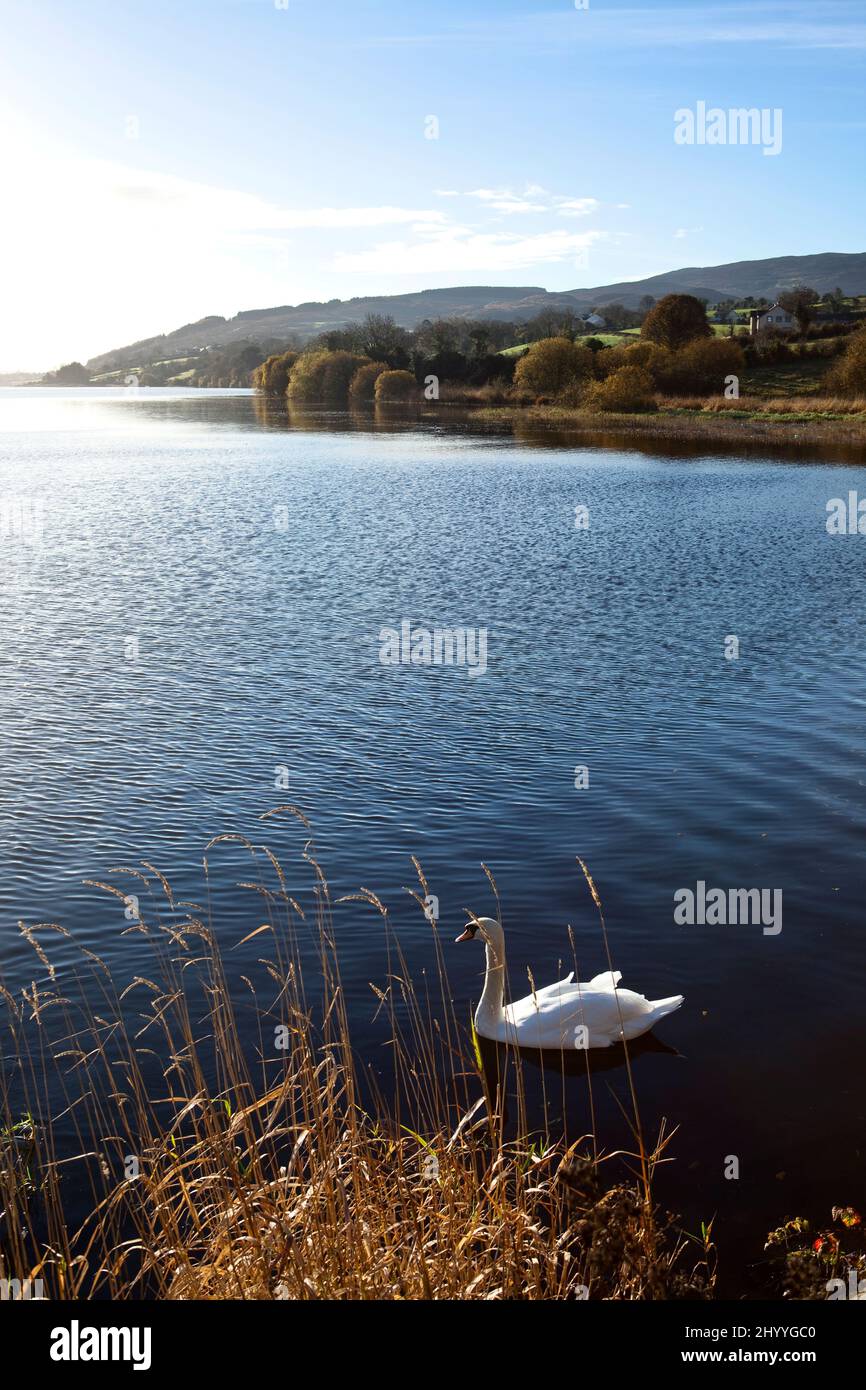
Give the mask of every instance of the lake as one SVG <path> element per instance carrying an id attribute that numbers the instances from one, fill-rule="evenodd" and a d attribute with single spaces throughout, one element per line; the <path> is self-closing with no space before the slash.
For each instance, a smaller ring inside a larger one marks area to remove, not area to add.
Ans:
<path id="1" fill-rule="evenodd" d="M 456 416 L 381 419 L 264 407 L 245 392 L 0 390 L 3 784 L 0 973 L 13 989 L 45 974 L 17 924 L 60 923 L 127 978 L 141 965 L 121 907 L 86 882 L 146 859 L 169 878 L 178 896 L 204 901 L 203 848 L 216 833 L 236 831 L 275 850 L 299 898 L 312 887 L 300 853 L 309 834 L 292 818 L 258 819 L 269 808 L 292 801 L 307 814 L 334 895 L 368 886 L 387 904 L 414 974 L 433 967 L 430 927 L 403 887 L 417 885 L 410 857 L 418 856 L 436 898 L 458 1016 L 468 1018 L 483 982 L 480 946 L 451 946 L 469 909 L 495 911 L 482 860 L 494 873 L 502 899 L 513 994 L 550 982 L 570 954 L 569 925 L 585 976 L 606 968 L 596 914 L 575 856 L 585 859 L 602 895 L 614 962 L 625 984 L 653 998 L 683 992 L 686 1004 L 657 1030 L 669 1051 L 639 1055 L 634 1069 L 645 1129 L 679 1125 L 660 1191 L 692 1228 L 715 1215 L 724 1282 L 760 1263 L 765 1231 L 795 1213 L 827 1222 L 831 1204 L 864 1206 L 863 888 L 866 866 L 866 536 L 827 534 L 827 502 L 866 490 L 866 458 L 820 459 L 794 448 L 776 456 L 570 438 L 529 425 L 482 424 Z M 377 914 L 353 904 L 338 916 L 342 973 L 358 1044 L 381 1050 L 374 990 L 388 968 Z M 778 923 L 675 922 L 675 894 L 696 887 L 781 890 Z M 210 852 L 212 917 L 228 948 L 260 924 L 261 910 L 242 887 L 244 853 L 228 844 Z M 407 624 L 412 632 L 464 628 L 475 642 L 462 665 L 382 659 L 383 631 Z M 624 1140 L 614 1095 L 625 1094 L 621 1071 L 599 1086 L 601 1140 L 611 1149 Z M 587 1126 L 584 1080 L 568 1081 L 569 1129 Z M 59 935 L 43 943 L 62 980 L 76 953 Z M 262 956 L 255 940 L 232 954 L 233 971 Z"/>

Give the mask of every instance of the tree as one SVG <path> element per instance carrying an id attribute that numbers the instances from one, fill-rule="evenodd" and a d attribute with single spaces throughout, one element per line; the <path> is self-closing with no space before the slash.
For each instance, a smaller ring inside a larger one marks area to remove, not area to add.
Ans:
<path id="1" fill-rule="evenodd" d="M 347 351 L 338 351 L 330 354 L 321 377 L 321 398 L 331 404 L 344 407 L 347 403 L 350 384 L 361 367 L 368 365 L 369 358 Z"/>
<path id="2" fill-rule="evenodd" d="M 469 331 L 469 338 L 472 345 L 473 354 L 475 358 L 483 358 L 488 354 L 490 342 L 490 328 L 482 322 L 473 325 Z"/>
<path id="3" fill-rule="evenodd" d="M 830 371 L 826 379 L 826 384 L 830 390 L 846 396 L 866 396 L 866 323 L 850 336 L 844 354 Z"/>
<path id="4" fill-rule="evenodd" d="M 417 382 L 411 372 L 404 370 L 389 370 L 383 372 L 377 377 L 375 387 L 375 403 L 395 403 L 404 404 L 419 400 L 419 390 Z"/>
<path id="5" fill-rule="evenodd" d="M 368 314 L 355 331 L 354 348 L 372 360 L 385 362 L 390 366 L 404 368 L 408 362 L 409 336 L 404 328 L 397 325 L 393 317 L 388 315 Z"/>
<path id="6" fill-rule="evenodd" d="M 617 330 L 640 326 L 642 319 L 641 313 L 627 308 L 619 302 L 612 303 L 596 306 L 594 311 L 603 318 L 611 329 Z"/>
<path id="7" fill-rule="evenodd" d="M 439 318 L 433 320 L 424 320 L 418 327 L 415 334 L 416 346 L 423 355 L 432 356 L 442 353 L 459 351 L 461 338 L 464 326 L 453 319 Z"/>
<path id="8" fill-rule="evenodd" d="M 352 378 L 349 388 L 348 397 L 350 405 L 369 405 L 373 403 L 375 395 L 375 388 L 378 377 L 388 370 L 387 364 L 380 362 L 369 362 L 359 367 Z"/>
<path id="9" fill-rule="evenodd" d="M 814 315 L 814 307 L 820 298 L 819 293 L 810 287 L 802 285 L 797 285 L 789 291 L 780 294 L 777 302 L 797 319 L 798 326 L 801 334 L 805 335 Z"/>
<path id="10" fill-rule="evenodd" d="M 644 320 L 641 330 L 641 336 L 674 351 L 696 339 L 711 336 L 711 330 L 707 321 L 704 303 L 692 295 L 671 294 L 662 298 L 648 314 Z"/>
<path id="11" fill-rule="evenodd" d="M 656 405 L 653 393 L 653 382 L 649 372 L 638 366 L 624 366 L 615 371 L 603 381 L 595 382 L 585 397 L 585 404 L 588 409 L 606 412 L 631 413 L 656 409 Z"/>
<path id="12" fill-rule="evenodd" d="M 286 394 L 289 400 L 299 402 L 323 400 L 323 379 L 331 356 L 327 350 L 320 349 L 306 352 L 299 355 L 289 375 Z"/>
<path id="13" fill-rule="evenodd" d="M 644 318 L 656 304 L 656 300 L 654 296 L 646 294 L 641 299 L 639 303 L 639 311 Z"/>
<path id="14" fill-rule="evenodd" d="M 255 389 L 267 394 L 278 395 L 285 394 L 290 373 L 298 357 L 298 353 L 292 350 L 271 355 L 254 370 L 252 380 Z"/>
<path id="15" fill-rule="evenodd" d="M 531 345 L 518 361 L 514 378 L 517 387 L 534 395 L 555 396 L 567 387 L 579 380 L 591 377 L 593 373 L 593 353 L 586 347 L 561 337 L 554 337 L 541 340 Z"/>
<path id="16" fill-rule="evenodd" d="M 75 361 L 62 366 L 55 371 L 47 373 L 43 379 L 43 384 L 80 385 L 88 385 L 91 379 L 91 372 L 79 362 Z"/>
<path id="17" fill-rule="evenodd" d="M 659 365 L 655 370 L 647 364 L 656 382 L 674 394 L 705 394 L 722 395 L 726 384 L 726 378 L 732 375 L 740 377 L 745 370 L 745 356 L 739 344 L 729 338 L 695 339 Z"/>

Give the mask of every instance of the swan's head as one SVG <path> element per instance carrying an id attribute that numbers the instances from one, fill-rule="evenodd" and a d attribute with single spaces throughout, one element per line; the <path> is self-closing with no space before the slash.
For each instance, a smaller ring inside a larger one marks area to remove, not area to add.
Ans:
<path id="1" fill-rule="evenodd" d="M 472 940 L 479 935 L 486 943 L 495 946 L 501 943 L 503 934 L 500 924 L 493 919 L 486 917 L 473 917 L 467 925 L 464 931 L 454 940 L 458 943 Z"/>

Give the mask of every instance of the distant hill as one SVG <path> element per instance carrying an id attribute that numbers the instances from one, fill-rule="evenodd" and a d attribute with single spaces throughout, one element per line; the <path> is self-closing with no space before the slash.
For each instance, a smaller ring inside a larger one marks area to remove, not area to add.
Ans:
<path id="1" fill-rule="evenodd" d="M 0 373 L 0 387 L 14 387 L 27 384 L 34 384 L 40 381 L 45 373 L 38 371 L 18 371 L 12 372 Z"/>
<path id="2" fill-rule="evenodd" d="M 658 298 L 671 292 L 690 293 L 713 302 L 720 299 L 773 298 L 781 291 L 801 282 L 824 293 L 840 287 L 846 295 L 866 294 L 866 253 L 826 253 L 736 262 L 713 267 L 687 267 L 639 280 L 561 292 L 548 292 L 542 287 L 468 286 L 426 290 L 403 295 L 369 296 L 243 311 L 231 318 L 210 316 L 167 333 L 95 356 L 86 365 L 94 372 L 115 370 L 208 347 L 223 347 L 240 341 L 279 342 L 295 338 L 304 341 L 327 329 L 341 327 L 372 314 L 391 315 L 401 327 L 412 328 L 426 318 L 459 317 L 504 320 L 528 320 L 546 308 L 570 306 L 581 312 L 613 301 L 635 309 L 645 294 Z"/>

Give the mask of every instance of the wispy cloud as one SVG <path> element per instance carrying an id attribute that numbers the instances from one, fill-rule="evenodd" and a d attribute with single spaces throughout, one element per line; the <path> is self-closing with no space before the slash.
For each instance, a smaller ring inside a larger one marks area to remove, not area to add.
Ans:
<path id="1" fill-rule="evenodd" d="M 761 45 L 794 48 L 866 49 L 866 25 L 860 0 L 768 0 L 712 6 L 697 3 L 686 6 L 657 5 L 653 0 L 649 4 L 620 7 L 600 2 L 581 12 L 564 5 L 561 9 L 493 17 L 456 24 L 443 23 L 443 28 L 422 34 L 390 34 L 371 38 L 368 43 L 390 45 L 410 44 L 415 46 L 463 43 L 467 45 L 518 45 L 524 48 L 558 48 L 565 44 L 589 46 L 614 46 L 618 49 L 707 45 Z"/>
<path id="2" fill-rule="evenodd" d="M 595 197 L 576 197 L 551 194 L 539 184 L 529 184 L 521 192 L 510 187 L 492 188 L 478 188 L 468 191 L 464 196 L 477 200 L 495 212 L 507 215 L 551 213 L 568 218 L 588 216 L 600 210 L 603 205 Z"/>
<path id="3" fill-rule="evenodd" d="M 480 188 L 469 192 L 467 196 L 479 199 L 495 211 L 508 215 L 531 213 L 544 213 L 547 209 L 547 205 L 516 194 L 509 189 L 502 189 L 496 190 Z"/>
<path id="4" fill-rule="evenodd" d="M 522 269 L 529 266 L 570 261 L 580 267 L 585 266 L 587 253 L 592 245 L 606 236 L 598 229 L 576 234 L 560 228 L 526 236 L 480 232 L 465 228 L 449 227 L 430 236 L 410 241 L 390 241 L 361 252 L 339 252 L 333 264 L 336 270 L 368 273 L 386 271 L 393 274 L 460 274 L 468 272 L 500 273 Z"/>
<path id="5" fill-rule="evenodd" d="M 268 231 L 314 229 L 360 229 L 402 224 L 445 222 L 442 210 L 393 206 L 289 208 L 244 192 L 182 179 L 156 172 L 127 169 L 98 161 L 81 161 L 78 166 L 78 177 L 104 199 L 135 203 L 137 215 L 149 207 L 156 216 L 166 210 L 192 224 L 205 224 L 219 232 L 231 230 Z"/>

